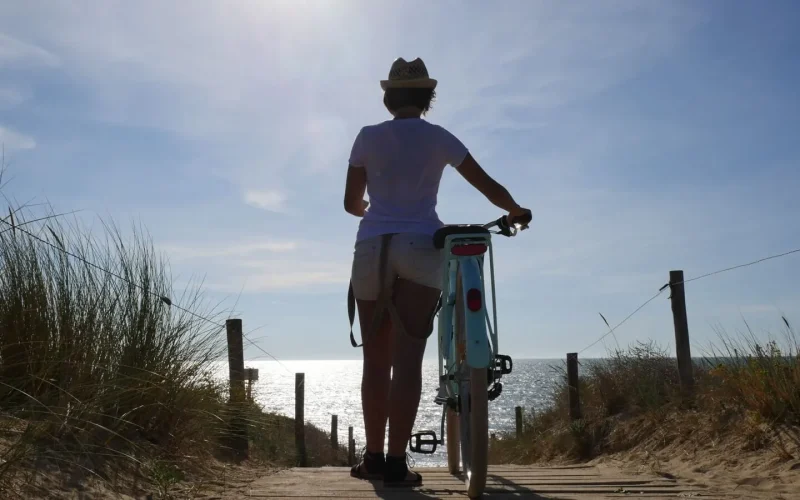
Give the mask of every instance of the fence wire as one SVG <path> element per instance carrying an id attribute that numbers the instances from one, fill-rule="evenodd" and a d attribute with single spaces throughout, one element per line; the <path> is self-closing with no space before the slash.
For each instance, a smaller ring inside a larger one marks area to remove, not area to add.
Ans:
<path id="1" fill-rule="evenodd" d="M 15 223 L 12 215 L 6 218 L 0 218 L 0 222 L 9 227 L 5 230 L 0 231 L 0 235 L 9 231 L 14 232 L 18 231 L 38 242 L 79 261 L 90 267 L 115 278 L 138 289 L 144 293 L 157 298 L 169 307 L 179 310 L 197 319 L 207 323 L 220 329 L 226 329 L 226 325 L 215 320 L 197 313 L 174 302 L 171 298 L 156 293 L 140 285 L 129 280 L 117 273 L 101 266 L 65 248 L 64 244 L 55 244 L 29 231 L 22 226 L 39 221 L 48 219 L 62 215 L 69 215 L 67 213 L 19 223 Z M 292 373 L 279 359 L 254 342 L 243 331 L 243 337 L 249 345 L 253 346 L 264 354 L 277 362 L 288 373 Z"/>
<path id="2" fill-rule="evenodd" d="M 703 274 L 674 283 L 667 283 L 661 287 L 657 293 L 639 306 L 624 319 L 596 340 L 578 352 L 582 353 L 600 342 L 610 335 L 614 334 L 617 329 L 662 294 L 667 289 L 671 286 L 689 283 L 731 271 L 755 265 L 767 261 L 788 256 L 793 254 L 800 253 L 800 247 L 789 251 L 764 257 L 756 260 L 725 268 Z"/>

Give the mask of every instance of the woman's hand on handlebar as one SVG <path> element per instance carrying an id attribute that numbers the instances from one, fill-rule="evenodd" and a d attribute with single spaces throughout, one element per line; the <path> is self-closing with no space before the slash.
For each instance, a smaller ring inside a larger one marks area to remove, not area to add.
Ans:
<path id="1" fill-rule="evenodd" d="M 532 218 L 532 214 L 531 210 L 517 206 L 513 209 L 508 212 L 510 213 L 506 216 L 506 220 L 509 226 L 516 224 L 520 224 L 521 226 L 525 227 L 531 222 Z"/>
<path id="2" fill-rule="evenodd" d="M 507 237 L 511 237 L 517 234 L 518 230 L 522 230 L 527 228 L 532 219 L 532 215 L 531 210 L 516 206 L 509 211 L 508 215 L 505 215 L 492 222 L 482 226 L 488 229 L 495 227 L 499 228 L 495 234 L 499 234 Z M 521 226 L 518 229 L 517 225 Z"/>

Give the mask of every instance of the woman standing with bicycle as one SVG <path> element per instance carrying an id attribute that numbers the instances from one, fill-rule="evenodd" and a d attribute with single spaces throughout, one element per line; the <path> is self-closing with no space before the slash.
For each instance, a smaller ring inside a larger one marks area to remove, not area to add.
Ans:
<path id="1" fill-rule="evenodd" d="M 411 486 L 421 484 L 421 475 L 408 470 L 405 448 L 412 431 L 420 399 L 422 380 L 422 359 L 440 294 L 442 266 L 441 251 L 433 247 L 432 234 L 443 225 L 436 212 L 438 188 L 445 166 L 452 166 L 493 204 L 508 212 L 510 219 L 529 215 L 530 211 L 519 206 L 506 189 L 494 180 L 479 166 L 459 139 L 442 127 L 421 118 L 431 109 L 437 81 L 429 77 L 424 62 L 418 58 L 409 62 L 399 58 L 392 63 L 388 79 L 381 81 L 386 108 L 394 119 L 361 128 L 352 147 L 345 189 L 344 208 L 348 213 L 362 218 L 356 238 L 351 278 L 363 340 L 364 358 L 361 394 L 367 443 L 362 461 L 351 469 L 351 476 L 364 479 L 383 479 L 386 486 Z M 388 453 L 384 454 L 387 419 L 389 426 Z M 365 191 L 369 193 L 370 203 L 364 200 Z"/>

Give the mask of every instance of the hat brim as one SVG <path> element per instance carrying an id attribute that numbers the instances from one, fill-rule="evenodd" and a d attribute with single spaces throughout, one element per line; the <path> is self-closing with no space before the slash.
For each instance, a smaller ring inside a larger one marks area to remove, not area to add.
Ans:
<path id="1" fill-rule="evenodd" d="M 390 88 L 426 88 L 435 89 L 438 83 L 436 79 L 428 78 L 423 79 L 405 80 L 380 80 L 381 89 L 386 90 Z"/>

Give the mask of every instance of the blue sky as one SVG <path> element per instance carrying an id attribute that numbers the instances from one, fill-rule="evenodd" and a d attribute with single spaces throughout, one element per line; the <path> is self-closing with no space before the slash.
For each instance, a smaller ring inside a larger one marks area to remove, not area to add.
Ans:
<path id="1" fill-rule="evenodd" d="M 446 126 L 466 143 L 480 163 L 535 213 L 531 231 L 495 244 L 502 350 L 516 356 L 553 357 L 580 350 L 606 331 L 598 312 L 616 324 L 667 281 L 669 269 L 684 269 L 688 277 L 800 246 L 800 140 L 800 31 L 800 6 L 791 1 L 609 2 L 347 1 L 46 2 L 31 0 L 0 4 L 0 134 L 13 178 L 3 195 L 18 201 L 49 201 L 57 211 L 77 210 L 88 227 L 109 216 L 125 227 L 136 221 L 147 227 L 158 249 L 168 258 L 179 289 L 192 279 L 204 279 L 208 300 L 233 307 L 262 347 L 281 359 L 359 358 L 347 341 L 346 288 L 357 220 L 343 211 L 341 202 L 349 149 L 360 126 L 386 119 L 378 83 L 395 57 L 423 57 L 440 86 L 430 121 Z M 715 339 L 714 326 L 740 330 L 743 316 L 760 332 L 778 332 L 781 313 L 800 323 L 800 254 L 686 285 L 690 330 L 696 354 Z M 438 211 L 446 223 L 485 222 L 501 215 L 451 170 L 443 178 Z M 621 344 L 652 338 L 669 347 L 674 345 L 669 302 L 664 294 L 615 332 Z M 603 355 L 606 347 L 600 343 L 581 356 Z M 251 346 L 245 354 L 254 359 L 262 354 Z"/>

